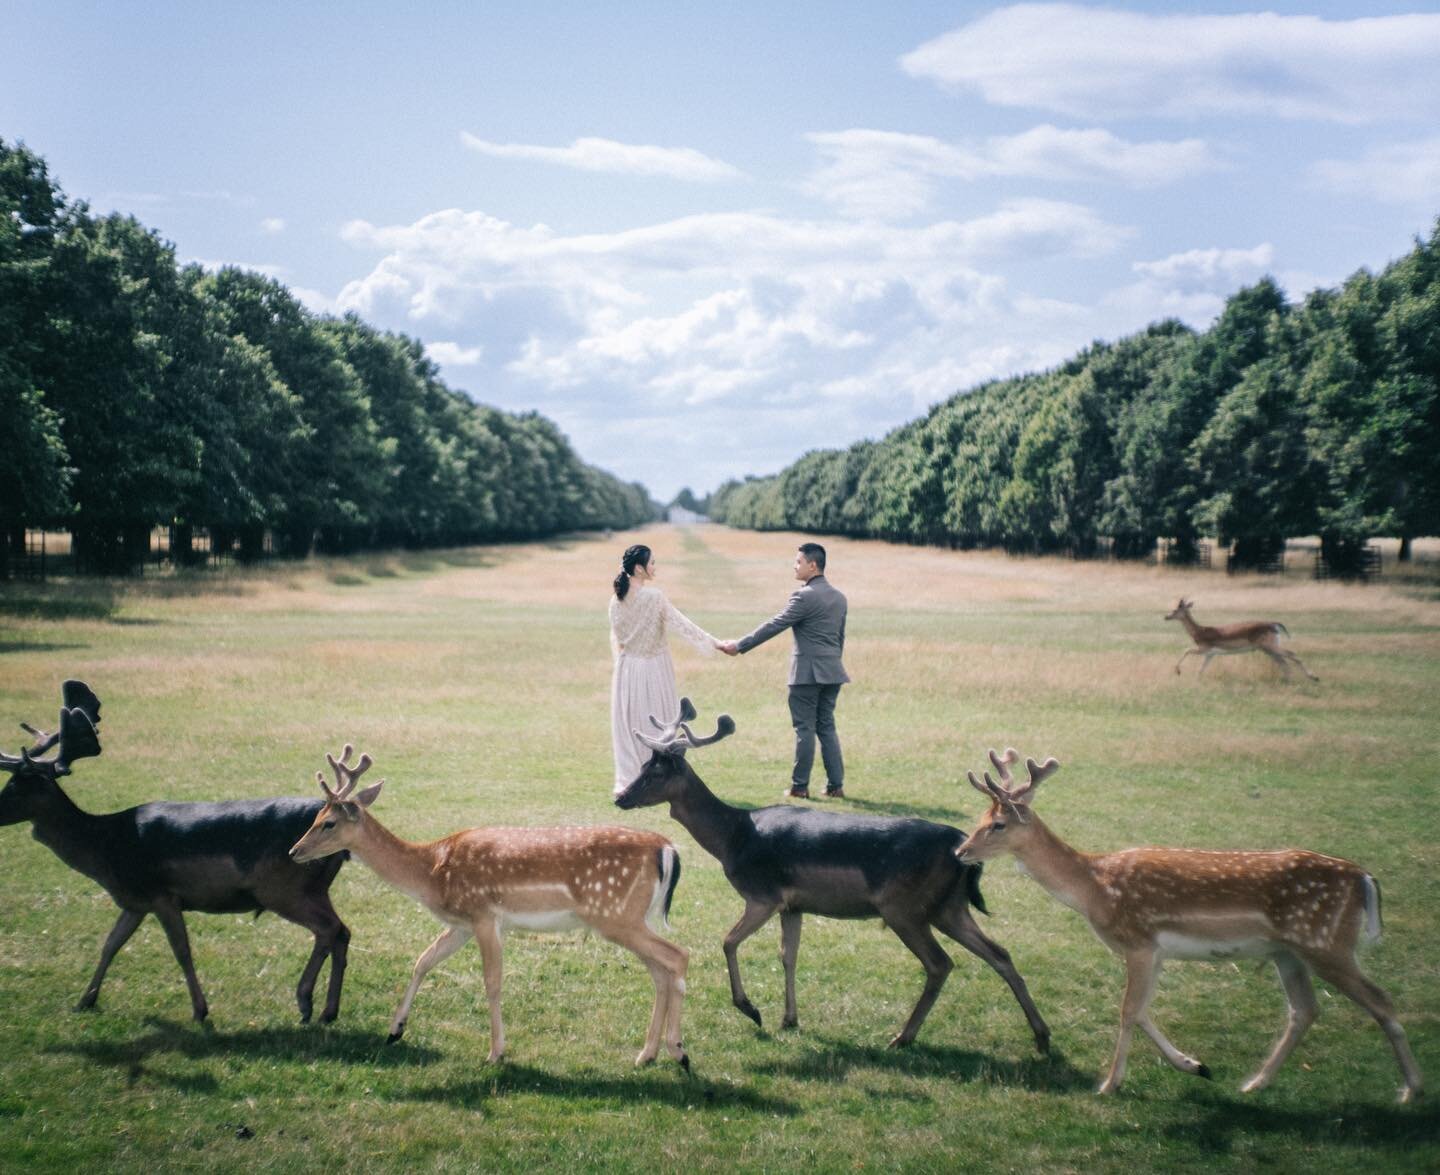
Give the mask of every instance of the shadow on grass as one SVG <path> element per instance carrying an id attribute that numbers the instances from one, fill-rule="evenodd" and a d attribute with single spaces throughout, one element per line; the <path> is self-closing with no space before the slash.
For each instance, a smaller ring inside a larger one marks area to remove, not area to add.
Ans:
<path id="1" fill-rule="evenodd" d="M 55 652 L 86 648 L 90 647 L 80 643 L 68 643 L 12 641 L 0 641 L 0 655 L 11 653 L 36 652 Z"/>
<path id="2" fill-rule="evenodd" d="M 857 1069 L 919 1077 L 941 1077 L 956 1081 L 1018 1087 L 1034 1091 L 1065 1093 L 1093 1089 L 1094 1075 L 1077 1069 L 1058 1050 L 1017 1061 L 958 1047 L 917 1042 L 900 1049 L 871 1045 L 811 1034 L 804 1039 L 802 1051 L 787 1057 L 751 1064 L 757 1072 L 794 1079 L 842 1083 Z"/>
<path id="3" fill-rule="evenodd" d="M 568 1100 L 579 1098 L 630 1103 L 640 1099 L 682 1108 L 692 1107 L 710 1110 L 741 1110 L 789 1117 L 798 1115 L 802 1108 L 789 1100 L 764 1095 L 745 1086 L 710 1082 L 698 1075 L 688 1076 L 667 1060 L 651 1068 L 614 1074 L 559 1075 L 528 1066 L 505 1062 L 474 1080 L 390 1092 L 390 1099 L 440 1103 L 483 1113 L 491 1100 L 513 1094 L 534 1094 Z"/>
<path id="4" fill-rule="evenodd" d="M 1440 1105 L 1430 1102 L 1415 1106 L 1346 1103 L 1299 1110 L 1266 1105 L 1265 1094 L 1226 1097 L 1218 1091 L 1203 1090 L 1190 1094 L 1186 1100 L 1196 1113 L 1189 1121 L 1172 1123 L 1164 1128 L 1168 1138 L 1193 1146 L 1199 1151 L 1218 1156 L 1230 1154 L 1238 1139 L 1252 1140 L 1270 1135 L 1294 1136 L 1314 1145 L 1348 1146 L 1379 1150 L 1412 1152 L 1417 1145 L 1440 1143 Z"/>
<path id="5" fill-rule="evenodd" d="M 842 803 L 872 815 L 926 819 L 955 827 L 964 814 L 953 807 L 944 807 L 936 805 L 920 805 L 894 801 L 875 801 L 848 795 Z"/>
<path id="6" fill-rule="evenodd" d="M 201 1073 L 178 1076 L 148 1069 L 146 1064 L 154 1057 L 178 1056 L 197 1061 L 219 1058 L 245 1057 L 307 1064 L 324 1060 L 391 1067 L 418 1067 L 434 1063 L 440 1056 L 435 1050 L 407 1045 L 401 1049 L 385 1045 L 385 1038 L 377 1032 L 317 1025 L 245 1030 L 228 1032 L 203 1024 L 147 1018 L 148 1033 L 129 1040 L 89 1040 L 50 1047 L 48 1053 L 74 1055 L 101 1067 L 125 1071 L 130 1085 L 147 1077 L 170 1085 L 184 1092 L 217 1092 L 219 1087 L 212 1075 Z"/>
<path id="7" fill-rule="evenodd" d="M 118 605 L 115 592 L 93 589 L 69 595 L 29 594 L 0 594 L 0 615 L 49 620 L 88 619 L 109 619 Z"/>

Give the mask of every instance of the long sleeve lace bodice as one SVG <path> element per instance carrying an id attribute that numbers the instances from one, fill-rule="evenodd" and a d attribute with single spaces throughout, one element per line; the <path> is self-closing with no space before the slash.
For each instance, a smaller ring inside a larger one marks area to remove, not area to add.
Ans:
<path id="1" fill-rule="evenodd" d="M 673 632 L 706 654 L 715 652 L 715 639 L 675 608 L 659 588 L 647 585 L 637 589 L 633 587 L 624 602 L 612 596 L 609 606 L 612 651 L 617 656 L 621 653 L 638 657 L 654 657 L 665 651 L 667 634 Z"/>

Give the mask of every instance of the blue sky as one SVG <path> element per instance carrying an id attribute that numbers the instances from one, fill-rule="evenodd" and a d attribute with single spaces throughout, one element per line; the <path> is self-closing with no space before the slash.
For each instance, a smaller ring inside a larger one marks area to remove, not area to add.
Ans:
<path id="1" fill-rule="evenodd" d="M 582 456 L 662 496 L 784 466 L 808 450 L 879 436 L 962 387 L 1054 364 L 1095 339 L 1115 339 L 1171 315 L 1203 328 L 1233 290 L 1269 272 L 1295 297 L 1401 255 L 1440 215 L 1440 4 L 1387 2 L 1027 4 L 801 2 L 651 3 L 208 4 L 6 0 L 0 11 L 0 136 L 40 151 L 69 195 L 134 214 L 174 243 L 181 260 L 255 267 L 282 280 L 319 311 L 347 311 L 423 340 L 450 385 L 507 410 L 537 409 L 561 424 Z"/>

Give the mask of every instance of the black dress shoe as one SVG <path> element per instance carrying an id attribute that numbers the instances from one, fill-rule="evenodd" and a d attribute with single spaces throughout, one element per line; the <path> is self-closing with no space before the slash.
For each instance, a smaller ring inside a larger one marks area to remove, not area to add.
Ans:
<path id="1" fill-rule="evenodd" d="M 792 785 L 782 793 L 785 796 L 800 799 L 811 799 L 808 787 L 800 787 Z"/>
<path id="2" fill-rule="evenodd" d="M 840 786 L 827 786 L 824 793 L 826 798 L 845 798 L 845 793 L 842 785 Z"/>

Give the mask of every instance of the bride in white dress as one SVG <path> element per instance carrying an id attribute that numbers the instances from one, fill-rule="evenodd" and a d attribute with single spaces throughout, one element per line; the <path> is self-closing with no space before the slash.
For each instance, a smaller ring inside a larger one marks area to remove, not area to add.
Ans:
<path id="1" fill-rule="evenodd" d="M 625 550 L 608 609 L 614 663 L 612 682 L 612 737 L 615 765 L 615 788 L 617 792 L 636 778 L 652 752 L 634 737 L 633 730 L 650 731 L 649 715 L 671 722 L 680 709 L 674 670 L 666 636 L 674 632 L 708 655 L 719 648 L 720 642 L 680 613 L 654 583 L 656 564 L 649 547 L 635 544 Z"/>

